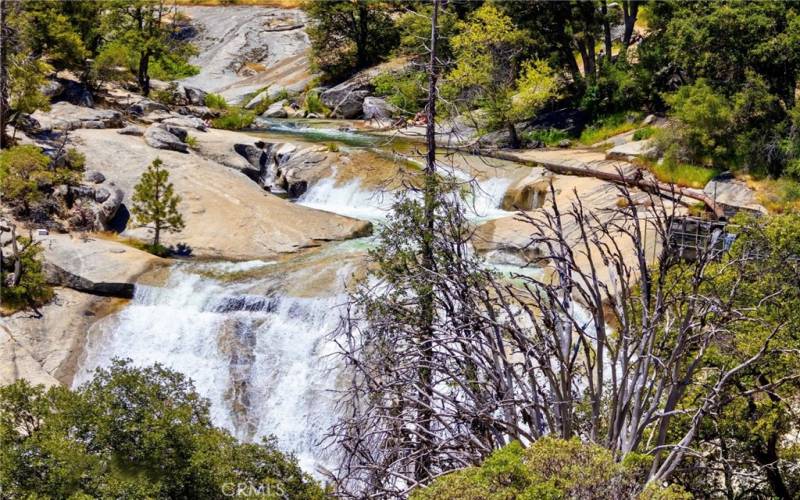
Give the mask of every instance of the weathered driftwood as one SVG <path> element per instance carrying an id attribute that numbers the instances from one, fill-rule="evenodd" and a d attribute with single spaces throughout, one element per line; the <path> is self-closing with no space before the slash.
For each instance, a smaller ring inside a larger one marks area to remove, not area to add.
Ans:
<path id="1" fill-rule="evenodd" d="M 566 165 L 559 163 L 536 160 L 530 160 L 522 158 L 512 153 L 494 150 L 478 150 L 463 148 L 463 152 L 534 166 L 541 166 L 557 174 L 591 177 L 621 185 L 637 188 L 653 194 L 668 195 L 673 194 L 678 197 L 693 199 L 705 204 L 718 220 L 725 219 L 724 209 L 710 197 L 703 193 L 683 188 L 678 186 L 651 180 L 635 175 L 626 176 L 621 170 L 616 172 L 609 172 L 591 168 L 588 164 L 580 163 L 580 166 Z"/>

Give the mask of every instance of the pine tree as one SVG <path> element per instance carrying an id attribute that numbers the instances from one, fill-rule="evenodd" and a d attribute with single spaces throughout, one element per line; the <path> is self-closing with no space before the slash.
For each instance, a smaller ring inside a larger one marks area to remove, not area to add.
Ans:
<path id="1" fill-rule="evenodd" d="M 159 247 L 161 231 L 173 232 L 182 230 L 184 226 L 183 218 L 178 210 L 177 206 L 181 199 L 174 191 L 173 184 L 169 182 L 169 173 L 162 168 L 163 162 L 157 157 L 148 167 L 147 171 L 142 174 L 139 182 L 134 188 L 132 212 L 139 224 L 143 226 L 152 225 L 155 232 L 153 244 L 153 248 L 157 251 Z"/>

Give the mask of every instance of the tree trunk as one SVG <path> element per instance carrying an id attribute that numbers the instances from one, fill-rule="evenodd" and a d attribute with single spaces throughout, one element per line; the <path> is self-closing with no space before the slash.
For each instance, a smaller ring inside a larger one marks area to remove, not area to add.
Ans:
<path id="1" fill-rule="evenodd" d="M 435 132 L 437 71 L 436 64 L 436 53 L 438 34 L 437 26 L 439 5 L 440 0 L 434 0 L 431 22 L 431 32 L 430 55 L 428 70 L 428 91 L 426 137 L 427 152 L 426 157 L 424 199 L 424 227 L 422 250 L 422 264 L 425 271 L 433 273 L 434 269 L 434 252 L 433 243 L 435 227 L 435 207 L 437 199 L 436 152 Z M 420 394 L 418 396 L 421 403 L 419 412 L 422 441 L 420 445 L 423 450 L 420 458 L 415 465 L 415 480 L 421 482 L 431 477 L 430 462 L 430 452 L 424 448 L 430 448 L 433 414 L 430 402 L 433 400 L 433 390 L 431 376 L 431 366 L 433 358 L 433 344 L 434 298 L 435 290 L 431 289 L 424 295 L 420 297 L 422 320 L 419 342 L 421 353 L 421 361 L 419 369 Z"/>
<path id="2" fill-rule="evenodd" d="M 510 144 L 512 149 L 519 149 L 521 145 L 519 137 L 516 130 L 515 125 L 512 121 L 507 121 L 507 129 L 509 134 L 509 138 Z"/>
<path id="3" fill-rule="evenodd" d="M 623 50 L 626 50 L 630 44 L 634 28 L 638 13 L 639 5 L 639 0 L 624 0 L 622 3 L 624 19 L 624 31 L 622 41 Z"/>
<path id="4" fill-rule="evenodd" d="M 357 53 L 357 67 L 360 69 L 367 67 L 369 63 L 367 59 L 368 27 L 368 17 L 369 13 L 367 5 L 363 1 L 359 1 L 359 6 L 358 10 L 359 14 L 358 27 L 358 32 L 356 45 Z"/>
<path id="5" fill-rule="evenodd" d="M 149 67 L 150 51 L 148 50 L 142 53 L 140 58 L 137 77 L 139 86 L 142 92 L 145 97 L 149 96 L 150 86 Z"/>
<path id="6" fill-rule="evenodd" d="M 8 41 L 10 34 L 7 21 L 7 0 L 0 0 L 0 150 L 10 146 L 6 130 L 10 113 L 8 97 L 8 88 L 9 84 L 7 67 L 8 63 Z"/>
<path id="7" fill-rule="evenodd" d="M 606 60 L 610 63 L 612 60 L 612 45 L 610 23 L 608 16 L 608 12 L 607 1 L 605 0 L 601 4 L 601 8 L 602 20 L 604 35 L 604 43 Z"/>

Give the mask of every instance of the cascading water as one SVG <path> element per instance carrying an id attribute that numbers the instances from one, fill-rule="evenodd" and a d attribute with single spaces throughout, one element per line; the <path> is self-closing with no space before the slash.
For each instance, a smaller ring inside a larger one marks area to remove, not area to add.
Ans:
<path id="1" fill-rule="evenodd" d="M 295 453 L 302 467 L 311 472 L 319 468 L 332 469 L 335 460 L 319 443 L 336 417 L 335 392 L 338 374 L 333 357 L 327 356 L 337 350 L 327 336 L 336 328 L 345 299 L 344 286 L 354 268 L 342 264 L 343 258 L 362 254 L 372 241 L 368 238 L 329 245 L 319 253 L 327 269 L 335 269 L 335 284 L 319 286 L 317 275 L 297 271 L 295 266 L 268 261 L 184 263 L 173 265 L 163 286 L 137 285 L 132 303 L 93 325 L 74 386 L 88 380 L 96 367 L 107 366 L 114 357 L 129 358 L 139 367 L 159 362 L 192 378 L 199 393 L 210 400 L 212 417 L 216 425 L 225 427 L 241 440 L 252 441 L 274 434 L 281 448 Z M 396 199 L 395 193 L 366 189 L 359 179 L 339 183 L 334 175 L 312 185 L 297 203 L 382 224 Z M 511 181 L 504 178 L 492 178 L 470 183 L 472 194 L 466 197 L 468 218 L 478 221 L 509 214 L 498 208 Z M 299 282 L 311 288 L 311 293 L 290 293 L 286 285 Z M 449 174 L 466 183 L 472 176 L 455 169 Z M 323 134 L 327 139 L 354 133 L 337 131 Z M 357 137 L 346 137 L 351 143 L 362 140 Z"/>
<path id="2" fill-rule="evenodd" d="M 127 357 L 140 366 L 160 363 L 190 376 L 199 392 L 210 400 L 214 423 L 228 429 L 240 439 L 253 442 L 270 435 L 276 436 L 282 449 L 294 452 L 305 469 L 311 471 L 318 466 L 329 467 L 329 457 L 318 444 L 335 417 L 334 393 L 336 376 L 329 357 L 334 348 L 325 336 L 334 330 L 339 319 L 338 307 L 344 300 L 340 289 L 312 298 L 293 297 L 280 293 L 251 293 L 252 282 L 224 282 L 207 276 L 209 270 L 225 273 L 251 271 L 271 264 L 255 260 L 249 263 L 179 264 L 174 266 L 164 287 L 137 286 L 133 302 L 120 312 L 96 324 L 90 333 L 84 361 L 74 383 L 78 385 L 89 378 L 96 367 L 107 366 L 114 357 Z M 343 283 L 349 270 L 346 266 L 339 271 Z"/>

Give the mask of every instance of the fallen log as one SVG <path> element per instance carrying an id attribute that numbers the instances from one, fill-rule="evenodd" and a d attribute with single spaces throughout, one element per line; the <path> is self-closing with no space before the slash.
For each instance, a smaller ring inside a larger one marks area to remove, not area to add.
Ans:
<path id="1" fill-rule="evenodd" d="M 647 192 L 659 195 L 694 199 L 706 205 L 718 221 L 726 218 L 723 208 L 710 197 L 701 192 L 692 191 L 678 186 L 644 178 L 640 175 L 627 176 L 620 170 L 616 173 L 593 169 L 583 162 L 578 165 L 566 165 L 559 163 L 525 159 L 508 152 L 492 150 L 480 150 L 469 148 L 455 148 L 463 152 L 533 166 L 540 166 L 554 173 L 562 175 L 570 175 L 595 178 L 609 182 L 637 188 Z"/>

